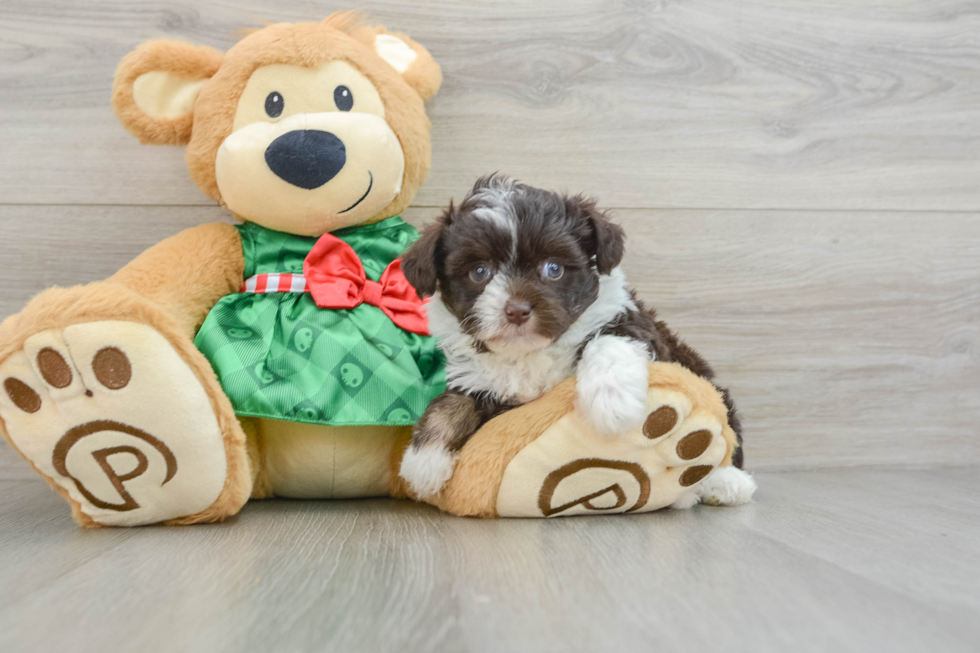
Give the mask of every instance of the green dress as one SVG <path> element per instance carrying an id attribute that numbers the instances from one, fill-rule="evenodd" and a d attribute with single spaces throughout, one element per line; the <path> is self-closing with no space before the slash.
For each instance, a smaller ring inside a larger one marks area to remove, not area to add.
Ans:
<path id="1" fill-rule="evenodd" d="M 433 338 L 403 331 L 380 308 L 364 303 L 351 310 L 320 309 L 309 293 L 280 292 L 267 294 L 237 293 L 223 297 L 210 312 L 195 339 L 196 346 L 208 358 L 237 415 L 337 426 L 364 425 L 412 425 L 419 419 L 430 401 L 445 390 L 444 361 Z M 262 273 L 303 273 L 303 261 L 318 239 L 297 236 L 246 223 L 237 227 L 242 240 L 246 279 Z M 333 234 L 351 246 L 362 262 L 367 278 L 378 282 L 387 265 L 400 256 L 419 234 L 398 216 L 374 224 L 337 230 Z"/>

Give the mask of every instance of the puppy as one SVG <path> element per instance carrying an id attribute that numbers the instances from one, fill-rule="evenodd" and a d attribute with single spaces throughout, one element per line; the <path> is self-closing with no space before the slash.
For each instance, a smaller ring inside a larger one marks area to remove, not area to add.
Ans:
<path id="1" fill-rule="evenodd" d="M 403 459 L 400 473 L 421 497 L 437 493 L 451 476 L 458 453 L 469 437 L 491 418 L 540 396 L 568 377 L 577 376 L 577 408 L 598 432 L 612 436 L 640 425 L 644 419 L 649 360 L 676 362 L 710 381 L 714 375 L 710 366 L 637 299 L 619 265 L 624 255 L 624 232 L 584 196 L 569 197 L 531 187 L 494 174 L 479 180 L 458 207 L 451 205 L 423 234 L 404 256 L 401 269 L 422 296 L 434 296 L 427 305 L 430 327 L 447 359 L 447 391 L 432 402 L 414 429 L 412 442 Z M 719 388 L 728 408 L 728 419 L 739 441 L 732 459 L 736 468 L 723 468 L 701 483 L 704 502 L 730 504 L 747 502 L 756 486 L 750 476 L 742 471 L 741 429 L 735 407 L 726 390 Z"/>

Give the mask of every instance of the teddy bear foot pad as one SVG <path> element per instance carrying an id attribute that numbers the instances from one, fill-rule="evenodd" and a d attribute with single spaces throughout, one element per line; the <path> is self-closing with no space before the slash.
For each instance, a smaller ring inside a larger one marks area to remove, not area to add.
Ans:
<path id="1" fill-rule="evenodd" d="M 566 415 L 515 456 L 505 471 L 497 498 L 497 511 L 500 516 L 521 517 L 545 517 L 587 514 L 648 512 L 669 506 L 688 507 L 697 502 L 699 484 L 726 458 L 726 443 L 722 435 L 723 424 L 711 413 L 699 409 L 687 394 L 655 386 L 649 389 L 646 404 L 648 415 L 641 426 L 615 436 L 598 435 L 582 418 L 577 410 Z"/>
<path id="2" fill-rule="evenodd" d="M 104 321 L 79 324 L 36 334 L 0 366 L 0 413 L 11 441 L 42 475 L 64 490 L 79 510 L 98 524 L 120 526 L 154 523 L 191 515 L 205 510 L 217 500 L 225 484 L 227 462 L 221 429 L 203 386 L 167 340 L 150 326 L 130 322 Z"/>

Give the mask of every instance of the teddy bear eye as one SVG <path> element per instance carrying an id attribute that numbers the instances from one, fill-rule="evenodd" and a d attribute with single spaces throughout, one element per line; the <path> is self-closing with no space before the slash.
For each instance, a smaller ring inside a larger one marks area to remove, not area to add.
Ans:
<path id="1" fill-rule="evenodd" d="M 335 88 L 334 93 L 334 98 L 335 104 L 340 111 L 350 111 L 353 105 L 353 97 L 348 87 L 341 85 Z"/>
<path id="2" fill-rule="evenodd" d="M 284 99 L 278 92 L 274 91 L 268 95 L 265 101 L 265 111 L 270 118 L 276 118 L 280 116 L 284 109 Z"/>

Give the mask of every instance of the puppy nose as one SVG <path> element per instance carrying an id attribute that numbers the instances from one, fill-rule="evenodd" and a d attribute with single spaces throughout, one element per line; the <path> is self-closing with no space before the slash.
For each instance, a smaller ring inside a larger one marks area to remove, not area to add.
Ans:
<path id="1" fill-rule="evenodd" d="M 346 152 L 344 144 L 338 137 L 329 132 L 318 130 L 294 130 L 286 133 L 273 140 L 265 152 L 265 159 L 269 167 L 278 177 L 295 186 L 310 190 L 320 187 L 336 176 L 346 163 Z"/>
<path id="2" fill-rule="evenodd" d="M 517 325 L 521 325 L 528 321 L 531 313 L 531 306 L 529 302 L 525 301 L 521 301 L 509 300 L 505 305 L 504 312 L 509 323 Z"/>

